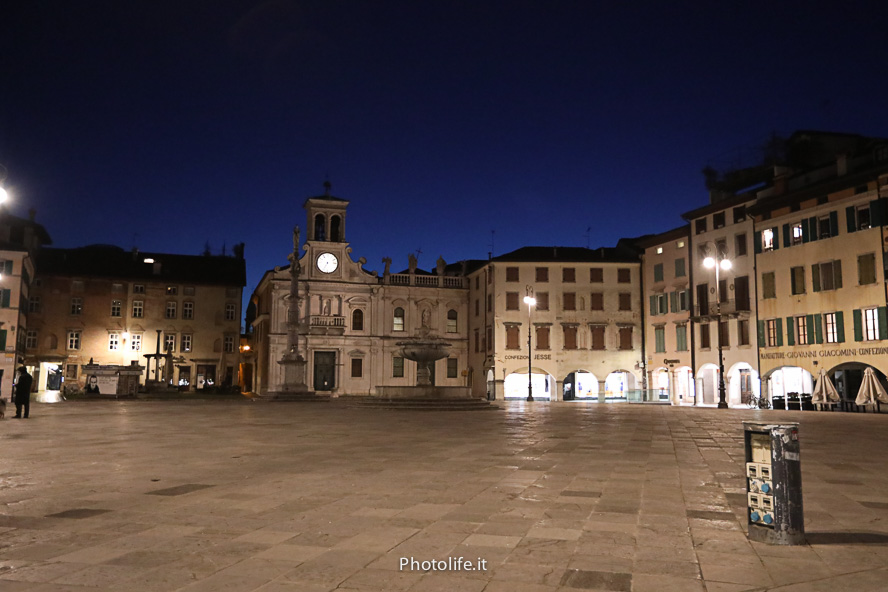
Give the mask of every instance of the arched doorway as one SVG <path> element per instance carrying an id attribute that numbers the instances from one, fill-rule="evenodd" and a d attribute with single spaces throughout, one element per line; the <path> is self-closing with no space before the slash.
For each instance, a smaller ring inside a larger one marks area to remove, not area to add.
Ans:
<path id="1" fill-rule="evenodd" d="M 717 365 L 710 363 L 702 365 L 697 373 L 696 380 L 697 405 L 716 405 L 718 401 L 719 371 Z"/>
<path id="2" fill-rule="evenodd" d="M 670 382 L 671 382 L 669 369 L 665 367 L 660 367 L 653 370 L 651 374 L 651 385 L 650 387 L 658 400 L 663 401 L 668 401 L 670 394 Z"/>
<path id="3" fill-rule="evenodd" d="M 610 373 L 605 380 L 605 389 L 606 401 L 611 402 L 620 402 L 627 401 L 628 392 L 637 389 L 637 380 L 633 373 L 623 370 L 617 370 Z"/>
<path id="4" fill-rule="evenodd" d="M 527 399 L 528 393 L 528 373 L 527 369 L 522 369 L 507 375 L 504 381 L 504 398 L 507 400 L 523 400 Z M 555 378 L 539 368 L 533 368 L 531 378 L 532 391 L 534 400 L 552 400 L 555 387 Z"/>
<path id="5" fill-rule="evenodd" d="M 756 397 L 760 396 L 761 384 L 758 373 L 751 365 L 745 362 L 740 362 L 733 365 L 727 372 L 727 383 L 726 387 L 729 406 L 747 406 L 754 395 Z"/>
<path id="6" fill-rule="evenodd" d="M 872 367 L 877 378 L 882 385 L 888 391 L 888 380 L 883 372 L 874 366 L 858 362 L 848 362 L 836 366 L 827 372 L 843 402 L 854 402 L 859 392 L 864 372 L 867 367 Z"/>
<path id="7" fill-rule="evenodd" d="M 800 395 L 805 394 L 809 395 L 813 393 L 814 379 L 810 372 L 801 367 L 793 366 L 784 366 L 772 370 L 767 376 L 767 381 L 768 393 L 771 400 L 775 397 L 781 397 L 785 398 L 791 394 L 796 394 Z"/>
<path id="8" fill-rule="evenodd" d="M 496 395 L 495 392 L 495 383 L 494 372 L 492 368 L 487 371 L 486 378 L 486 396 L 488 400 L 495 400 Z"/>
<path id="9" fill-rule="evenodd" d="M 675 391 L 674 395 L 675 397 L 674 404 L 685 405 L 693 405 L 695 397 L 695 389 L 693 373 L 691 368 L 687 366 L 682 366 L 677 368 L 673 371 Z"/>
<path id="10" fill-rule="evenodd" d="M 572 400 L 598 400 L 599 387 L 598 378 L 592 373 L 585 370 L 577 370 L 568 374 L 563 381 L 563 400 L 567 401 Z"/>

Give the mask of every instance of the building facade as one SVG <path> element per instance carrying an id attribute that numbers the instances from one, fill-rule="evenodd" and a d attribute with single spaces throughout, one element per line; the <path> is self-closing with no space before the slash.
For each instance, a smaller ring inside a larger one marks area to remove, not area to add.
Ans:
<path id="1" fill-rule="evenodd" d="M 641 251 L 642 261 L 641 270 L 645 296 L 641 303 L 647 308 L 643 324 L 646 361 L 649 388 L 658 392 L 658 399 L 665 392 L 672 405 L 694 405 L 696 401 L 694 354 L 692 342 L 690 270 L 689 226 L 685 225 L 660 234 L 639 239 L 637 243 Z"/>
<path id="2" fill-rule="evenodd" d="M 288 326 L 295 322 L 298 335 L 298 352 L 307 363 L 306 384 L 310 390 L 320 394 L 375 395 L 379 386 L 410 386 L 416 384 L 416 364 L 403 358 L 399 342 L 426 331 L 450 344 L 448 357 L 435 363 L 432 369 L 432 383 L 438 386 L 466 386 L 467 377 L 467 345 L 466 284 L 461 265 L 448 266 L 440 258 L 434 273 L 418 269 L 412 255 L 407 269 L 400 273 L 391 273 L 391 259 L 385 259 L 383 274 L 365 269 L 366 259 L 353 260 L 346 237 L 347 201 L 330 195 L 328 185 L 326 194 L 305 200 L 308 234 L 303 245 L 297 232 L 294 236 L 295 258 L 300 266 L 297 280 L 298 306 L 297 319 L 289 318 L 291 290 L 290 266 L 282 266 L 266 272 L 253 293 L 247 321 L 252 328 L 251 360 L 254 365 L 254 391 L 261 394 L 284 391 L 284 370 L 280 363 L 288 349 Z"/>
<path id="3" fill-rule="evenodd" d="M 778 170 L 773 185 L 760 193 L 758 203 L 749 209 L 756 223 L 755 247 L 758 277 L 758 340 L 763 391 L 772 398 L 811 393 L 820 371 L 825 370 L 846 402 L 855 400 L 865 367 L 872 367 L 884 384 L 888 366 L 888 329 L 885 264 L 888 182 L 888 141 L 841 135 L 796 135 L 801 163 Z"/>
<path id="4" fill-rule="evenodd" d="M 473 395 L 493 399 L 525 399 L 531 393 L 535 400 L 625 401 L 643 387 L 642 352 L 640 266 L 636 251 L 626 243 L 616 248 L 589 249 L 573 247 L 526 247 L 484 262 L 473 262 L 469 274 L 470 361 Z M 531 295 L 536 302 L 530 307 L 524 300 Z"/>
<path id="5" fill-rule="evenodd" d="M 16 366 L 23 364 L 27 339 L 30 334 L 26 312 L 33 278 L 35 277 L 35 257 L 41 247 L 50 244 L 51 240 L 45 229 L 34 221 L 33 216 L 27 220 L 13 215 L 0 206 L 0 353 L 0 396 L 7 398 L 11 395 Z"/>
<path id="6" fill-rule="evenodd" d="M 73 249 L 43 249 L 38 256 L 36 278 L 28 302 L 28 325 L 25 343 L 25 360 L 34 373 L 36 389 L 48 397 L 62 389 L 63 383 L 81 388 L 85 385 L 84 365 L 140 365 L 146 368 L 140 383 L 150 381 L 188 391 L 237 384 L 242 291 L 246 281 L 243 245 L 237 245 L 234 256 L 194 256 L 130 251 L 104 244 Z"/>

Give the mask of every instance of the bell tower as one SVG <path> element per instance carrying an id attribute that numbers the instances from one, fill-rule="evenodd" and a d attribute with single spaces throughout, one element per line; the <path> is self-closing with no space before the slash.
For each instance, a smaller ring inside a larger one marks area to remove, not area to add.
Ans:
<path id="1" fill-rule="evenodd" d="M 324 187 L 324 195 L 308 198 L 303 205 L 307 216 L 306 224 L 307 232 L 306 248 L 308 259 L 307 274 L 310 278 L 321 279 L 342 278 L 342 265 L 346 258 L 348 247 L 345 236 L 346 226 L 346 211 L 349 201 L 330 195 L 331 183 L 325 180 Z"/>

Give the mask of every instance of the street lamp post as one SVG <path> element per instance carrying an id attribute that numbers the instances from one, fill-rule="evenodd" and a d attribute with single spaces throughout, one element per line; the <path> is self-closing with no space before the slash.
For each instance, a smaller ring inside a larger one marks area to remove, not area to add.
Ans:
<path id="1" fill-rule="evenodd" d="M 532 393 L 532 344 L 531 340 L 532 330 L 531 321 L 532 309 L 536 302 L 533 293 L 533 288 L 529 284 L 526 288 L 526 294 L 524 301 L 528 306 L 528 392 L 527 401 L 533 402 L 534 400 Z"/>
<path id="2" fill-rule="evenodd" d="M 716 244 L 715 253 L 715 257 L 709 256 L 704 259 L 703 263 L 706 268 L 715 269 L 716 297 L 717 329 L 718 349 L 719 371 L 719 401 L 717 407 L 721 409 L 728 409 L 726 398 L 724 373 L 723 348 L 721 330 L 722 317 L 721 313 L 720 278 L 719 269 L 727 271 L 731 269 L 732 265 L 730 260 L 726 258 L 725 254 L 720 252 Z"/>

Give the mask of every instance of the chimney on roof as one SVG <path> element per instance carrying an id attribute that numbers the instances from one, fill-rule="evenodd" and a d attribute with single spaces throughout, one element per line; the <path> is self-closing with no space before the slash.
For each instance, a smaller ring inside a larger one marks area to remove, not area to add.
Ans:
<path id="1" fill-rule="evenodd" d="M 132 249 L 132 256 L 134 261 L 138 261 L 139 253 L 139 248 L 134 246 Z"/>
<path id="2" fill-rule="evenodd" d="M 154 261 L 152 264 L 152 271 L 154 275 L 160 275 L 161 271 L 161 262 L 159 261 Z"/>
<path id="3" fill-rule="evenodd" d="M 553 258 L 556 258 L 557 260 L 557 252 L 558 248 L 557 247 L 553 247 Z"/>
<path id="4" fill-rule="evenodd" d="M 837 176 L 843 176 L 847 174 L 848 170 L 848 155 L 844 153 L 836 155 Z"/>

